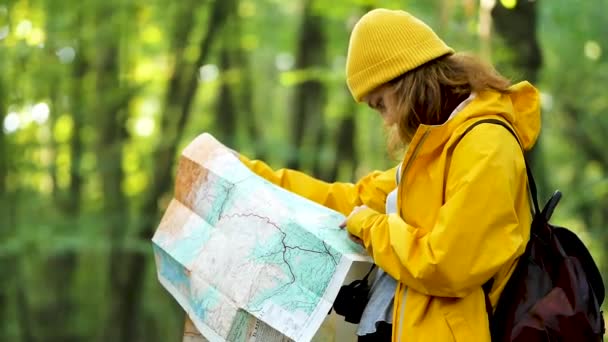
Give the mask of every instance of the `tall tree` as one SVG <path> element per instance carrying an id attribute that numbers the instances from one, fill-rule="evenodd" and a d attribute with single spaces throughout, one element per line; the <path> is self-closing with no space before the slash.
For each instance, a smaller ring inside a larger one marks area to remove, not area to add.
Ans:
<path id="1" fill-rule="evenodd" d="M 334 158 L 334 162 L 330 169 L 327 177 L 329 181 L 337 181 L 340 166 L 346 163 L 350 163 L 350 181 L 355 181 L 356 171 L 358 160 L 355 148 L 356 144 L 355 133 L 357 128 L 355 119 L 356 107 L 356 103 L 350 100 L 350 92 L 346 86 L 343 91 L 348 93 L 348 105 L 344 106 L 343 118 L 341 120 L 338 127 L 338 132 L 336 144 L 336 154 Z M 441 13 L 442 21 L 447 19 L 445 16 L 451 12 L 452 0 L 447 0 L 445 8 Z M 373 9 L 372 3 L 361 7 L 361 13 L 367 13 Z"/>
<path id="2" fill-rule="evenodd" d="M 323 114 L 327 98 L 326 87 L 318 70 L 326 64 L 326 57 L 327 41 L 324 30 L 324 19 L 318 9 L 318 3 L 314 0 L 305 0 L 303 6 L 302 20 L 300 25 L 295 63 L 295 69 L 306 72 L 303 80 L 295 86 L 293 105 L 293 110 L 291 122 L 291 144 L 298 153 L 290 156 L 287 163 L 289 168 L 301 169 L 301 157 L 310 158 L 313 154 L 317 154 L 321 151 L 325 134 L 324 118 Z M 314 159 L 313 174 L 318 177 L 322 174 L 318 156 Z"/>
<path id="3" fill-rule="evenodd" d="M 8 110 L 5 87 L 4 82 L 3 76 L 4 75 L 0 74 L 0 196 L 4 197 L 7 189 L 6 185 L 8 173 L 8 151 L 5 133 L 4 124 L 5 117 Z"/>
<path id="4" fill-rule="evenodd" d="M 81 3 L 75 5 L 75 16 L 73 26 L 76 33 L 75 53 L 71 73 L 72 79 L 70 93 L 70 109 L 73 123 L 72 134 L 70 144 L 70 155 L 71 159 L 70 172 L 70 183 L 67 200 L 67 212 L 75 217 L 79 215 L 82 198 L 83 176 L 81 170 L 82 158 L 84 150 L 82 135 L 85 122 L 85 116 L 87 113 L 85 106 L 86 89 L 85 88 L 85 77 L 90 67 L 87 52 L 87 43 L 84 38 L 81 30 L 78 29 L 84 26 L 85 6 Z"/>
<path id="5" fill-rule="evenodd" d="M 36 326 L 47 341 L 74 341 L 78 339 L 75 329 L 69 329 L 73 320 L 75 306 L 72 300 L 72 282 L 77 260 L 76 250 L 71 249 L 66 249 L 47 255 L 41 273 L 45 274 L 48 289 L 52 294 L 51 299 L 37 310 L 37 317 Z M 85 56 L 81 34 L 77 34 L 76 44 L 74 48 L 76 52 L 70 73 L 73 77 L 70 90 L 71 114 L 73 124 L 71 139 L 69 143 L 71 160 L 69 173 L 70 177 L 70 183 L 65 203 L 59 201 L 56 176 L 56 147 L 52 135 L 44 142 L 51 155 L 50 173 L 52 181 L 54 199 L 56 199 L 57 211 L 70 222 L 76 222 L 79 216 L 82 197 L 82 175 L 80 171 L 80 165 L 83 152 L 81 135 L 84 120 L 83 115 L 84 111 L 82 99 L 84 97 L 83 80 L 88 67 Z M 84 7 L 81 3 L 71 7 L 74 11 L 74 15 L 67 24 L 61 24 L 61 14 L 65 9 L 64 4 L 53 2 L 44 2 L 45 8 L 49 18 L 45 21 L 47 37 L 43 58 L 46 66 L 41 78 L 50 80 L 49 86 L 39 88 L 47 91 L 46 95 L 50 98 L 49 104 L 51 119 L 50 124 L 53 129 L 60 104 L 59 96 L 61 71 L 55 51 L 61 25 L 73 28 L 75 32 L 79 32 L 84 22 Z M 63 227 L 76 227 L 76 224 L 68 225 L 58 224 L 54 233 L 59 236 L 74 235 L 74 231 L 66 232 Z"/>
<path id="6" fill-rule="evenodd" d="M 253 71 L 251 65 L 250 57 L 246 53 L 240 44 L 235 54 L 240 76 L 238 84 L 239 86 L 238 92 L 240 120 L 245 123 L 247 134 L 248 132 L 248 140 L 252 142 L 259 142 L 262 137 L 261 127 L 256 119 L 256 114 L 253 101 L 254 93 Z M 255 157 L 265 160 L 267 151 L 261 144 L 257 143 L 253 145 Z M 242 30 L 239 26 L 238 31 L 238 36 L 242 35 Z"/>
<path id="7" fill-rule="evenodd" d="M 110 290 L 115 295 L 110 302 L 109 315 L 106 321 L 107 325 L 104 335 L 104 340 L 123 341 L 131 341 L 135 331 L 133 327 L 125 327 L 131 313 L 124 310 L 131 303 L 125 303 L 125 298 L 121 295 L 128 291 L 129 274 L 124 261 L 129 255 L 125 249 L 124 241 L 127 236 L 129 221 L 129 203 L 123 190 L 123 181 L 125 177 L 123 168 L 124 146 L 129 138 L 127 123 L 129 115 L 129 104 L 142 87 L 120 76 L 129 72 L 124 68 L 130 66 L 128 62 L 130 55 L 126 48 L 129 44 L 129 32 L 138 29 L 131 14 L 138 12 L 138 1 L 127 2 L 113 1 L 98 2 L 96 9 L 98 43 L 95 52 L 97 57 L 95 65 L 96 87 L 99 96 L 95 97 L 96 119 L 100 125 L 97 145 L 97 154 L 104 201 L 103 209 L 110 246 L 109 269 Z"/>
<path id="8" fill-rule="evenodd" d="M 57 85 L 63 84 L 61 75 L 55 69 L 49 77 L 53 80 L 48 84 L 49 102 L 49 107 L 50 115 L 48 124 L 51 130 L 55 127 L 59 113 L 63 112 L 63 107 L 61 104 L 61 94 L 63 94 L 63 88 Z M 49 153 L 49 161 L 48 172 L 51 180 L 52 196 L 54 204 L 63 209 L 64 206 L 60 195 L 59 182 L 58 184 L 57 155 L 58 145 L 54 136 L 52 135 L 48 138 L 47 146 Z M 47 59 L 53 59 L 56 64 L 56 57 L 52 47 L 47 49 Z M 77 206 L 73 204 L 66 207 L 71 208 L 77 207 Z"/>
<path id="9" fill-rule="evenodd" d="M 232 83 L 235 100 L 238 109 L 239 117 L 238 121 L 243 124 L 249 141 L 254 142 L 253 147 L 253 152 L 256 157 L 265 160 L 265 152 L 261 143 L 262 133 L 261 128 L 256 119 L 256 114 L 254 110 L 253 92 L 254 84 L 254 73 L 251 64 L 251 54 L 247 53 L 243 46 L 243 41 L 245 37 L 244 20 L 234 12 L 232 19 L 228 22 L 225 29 L 230 38 L 225 40 L 231 41 L 230 55 L 232 68 L 237 74 L 235 79 Z M 241 2 L 236 0 L 235 7 L 238 7 Z"/>
<path id="10" fill-rule="evenodd" d="M 120 9 L 114 1 L 98 2 L 99 6 L 96 10 L 97 25 L 96 64 L 96 87 L 99 95 L 95 98 L 96 118 L 99 123 L 99 134 L 97 150 L 97 154 L 104 198 L 104 210 L 109 233 L 114 243 L 119 242 L 116 238 L 124 230 L 126 201 L 121 186 L 124 177 L 122 168 L 123 144 L 127 137 L 126 124 L 127 115 L 126 106 L 129 100 L 124 87 L 119 78 L 120 66 L 119 56 L 121 56 L 120 45 L 121 34 Z"/>
<path id="11" fill-rule="evenodd" d="M 537 35 L 537 30 L 538 24 L 537 13 L 538 1 L 516 1 L 515 6 L 511 8 L 507 8 L 504 1 L 497 1 L 491 13 L 494 26 L 498 34 L 503 38 L 505 42 L 513 51 L 510 61 L 517 71 L 533 83 L 537 82 L 538 78 L 538 74 L 542 65 L 542 55 Z"/>
<path id="12" fill-rule="evenodd" d="M 19 82 L 18 76 L 21 72 L 25 73 L 22 62 L 14 52 L 9 49 L 7 45 L 0 41 L 0 87 L 0 241 L 3 241 L 2 245 L 14 238 L 18 229 L 17 207 L 18 203 L 18 179 L 14 177 L 19 154 L 14 141 L 5 130 L 5 121 L 8 116 L 9 106 L 14 99 L 19 99 L 19 94 L 15 94 L 13 87 L 21 87 L 23 82 Z M 25 299 L 25 290 L 18 286 L 21 275 L 19 252 L 9 250 L 8 253 L 0 253 L 0 269 L 3 274 L 7 275 L 0 285 L 0 340 L 10 340 L 18 336 L 23 341 L 31 341 L 31 331 L 27 319 L 30 319 L 29 306 Z M 8 25 L 12 23 L 8 16 Z M 18 306 L 12 303 L 25 305 Z"/>
<path id="13" fill-rule="evenodd" d="M 4 122 L 8 108 L 6 104 L 6 94 L 4 84 L 3 75 L 0 75 L 0 193 L 2 197 L 6 192 L 6 185 L 8 170 L 8 155 L 6 146 L 7 144 L 5 136 Z"/>
<path id="14" fill-rule="evenodd" d="M 229 45 L 233 44 L 229 35 L 224 35 L 226 38 L 222 40 L 222 44 L 219 55 L 219 65 L 223 75 L 220 87 L 218 98 L 216 104 L 215 115 L 216 117 L 215 122 L 216 128 L 219 134 L 219 138 L 229 146 L 234 146 L 236 137 L 237 107 L 234 91 L 234 81 L 235 71 L 234 59 L 234 48 Z"/>
<path id="15" fill-rule="evenodd" d="M 542 56 L 539 42 L 537 36 L 537 13 L 538 1 L 516 1 L 514 7 L 506 7 L 504 1 L 497 1 L 491 12 L 493 24 L 498 34 L 512 51 L 508 62 L 516 73 L 533 83 L 538 82 L 538 76 L 542 63 Z M 546 172 L 542 154 L 542 140 L 539 139 L 530 154 L 530 163 L 536 175 L 539 189 L 539 194 L 543 199 L 548 192 L 549 185 L 545 176 Z"/>
<path id="16" fill-rule="evenodd" d="M 344 111 L 344 116 L 341 120 L 339 125 L 336 143 L 336 153 L 333 164 L 330 169 L 327 179 L 331 181 L 337 180 L 340 166 L 346 163 L 350 165 L 350 181 L 354 181 L 355 172 L 358 160 L 355 149 L 355 141 L 356 123 L 354 115 L 356 111 L 356 103 L 353 101 L 349 101 L 349 105 L 346 105 Z"/>
<path id="17" fill-rule="evenodd" d="M 4 84 L 4 75 L 0 72 L 0 216 L 5 218 L 7 214 L 5 205 L 8 201 L 8 197 L 6 193 L 7 189 L 6 185 L 8 172 L 8 153 L 7 142 L 5 141 L 4 122 L 7 110 L 6 99 L 6 94 Z M 8 340 L 8 329 L 9 321 L 8 316 L 10 294 L 9 293 L 10 287 L 6 284 L 0 287 L 0 339 Z M 8 237 L 8 222 L 2 219 L 3 224 L 0 224 L 0 240 L 6 241 Z M 7 270 L 10 266 L 7 259 L 0 257 L 0 269 Z M 3 47 L 0 47 L 0 51 L 2 51 Z M 0 62 L 2 65 L 6 62 Z"/>

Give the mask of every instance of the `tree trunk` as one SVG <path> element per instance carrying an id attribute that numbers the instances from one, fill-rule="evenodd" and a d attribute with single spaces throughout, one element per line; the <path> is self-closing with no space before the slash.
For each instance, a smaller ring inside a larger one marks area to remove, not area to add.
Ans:
<path id="1" fill-rule="evenodd" d="M 238 53 L 239 57 L 240 72 L 241 78 L 239 90 L 239 111 L 241 120 L 245 123 L 248 140 L 252 145 L 254 156 L 262 160 L 266 160 L 267 153 L 261 127 L 256 119 L 256 112 L 253 103 L 253 85 L 252 76 L 253 72 L 249 64 L 249 60 L 244 51 L 240 50 Z"/>
<path id="2" fill-rule="evenodd" d="M 233 6 L 233 0 L 214 1 L 208 19 L 208 29 L 200 41 L 199 48 L 199 54 L 194 64 L 188 64 L 184 58 L 183 52 L 187 45 L 191 29 L 195 26 L 193 15 L 198 8 L 199 1 L 192 1 L 183 5 L 182 10 L 174 20 L 177 24 L 173 37 L 175 44 L 174 48 L 176 52 L 174 69 L 167 88 L 160 126 L 163 143 L 158 145 L 153 154 L 153 178 L 151 186 L 145 197 L 139 216 L 147 218 L 138 222 L 137 230 L 139 239 L 149 241 L 160 217 L 158 202 L 159 198 L 170 190 L 172 182 L 171 170 L 178 144 L 182 136 L 184 128 L 190 115 L 198 80 L 197 75 L 200 67 L 210 54 L 210 48 L 216 36 L 217 31 L 221 28 L 230 12 L 235 10 Z M 131 342 L 138 331 L 138 311 L 140 304 L 146 267 L 150 255 L 132 252 L 123 260 L 128 278 L 120 292 L 115 294 L 121 301 L 120 310 L 115 310 L 118 326 L 110 327 L 120 332 L 117 341 Z"/>
<path id="3" fill-rule="evenodd" d="M 81 136 L 85 119 L 84 117 L 86 112 L 84 100 L 85 93 L 84 86 L 84 77 L 89 68 L 84 51 L 84 42 L 80 37 L 78 47 L 79 47 L 73 62 L 71 92 L 70 100 L 73 125 L 70 147 L 71 164 L 70 169 L 70 183 L 67 202 L 67 212 L 75 217 L 79 215 L 82 196 L 83 175 L 81 173 L 81 165 L 83 150 L 83 144 Z M 83 22 L 81 18 L 82 13 L 79 13 L 79 18 L 76 22 L 75 27 L 79 27 Z"/>
<path id="4" fill-rule="evenodd" d="M 522 75 L 533 83 L 537 82 L 538 78 L 538 74 L 542 64 L 542 58 L 540 46 L 537 37 L 537 1 L 517 1 L 515 7 L 511 9 L 504 7 L 501 1 L 497 1 L 495 6 L 492 11 L 492 17 L 495 29 L 505 42 L 514 52 L 511 63 Z"/>
<path id="5" fill-rule="evenodd" d="M 6 93 L 4 85 L 4 80 L 1 74 L 0 76 L 0 196 L 4 197 L 6 193 L 7 186 L 6 186 L 8 171 L 8 150 L 6 147 L 6 139 L 4 129 L 4 121 L 6 114 L 8 110 L 8 106 L 6 102 Z M 4 214 L 1 210 L 0 214 Z"/>
<path id="6" fill-rule="evenodd" d="M 121 186 L 124 176 L 122 168 L 123 153 L 122 152 L 123 144 L 126 138 L 126 109 L 114 103 L 115 99 L 109 98 L 97 98 L 97 114 L 101 123 L 99 128 L 100 132 L 99 143 L 97 148 L 100 174 L 104 201 L 104 212 L 112 250 L 111 255 L 111 278 L 116 287 L 120 279 L 119 268 L 116 262 L 120 257 L 122 245 L 121 239 L 126 229 L 127 222 L 126 215 L 126 200 Z M 98 54 L 101 58 L 98 66 L 97 84 L 98 94 L 111 94 L 124 91 L 119 85 L 118 75 L 119 69 L 117 57 L 119 54 L 118 41 L 110 40 L 106 46 L 102 46 Z M 111 14 L 107 12 L 102 18 L 107 18 Z"/>
<path id="7" fill-rule="evenodd" d="M 234 98 L 233 88 L 234 82 L 231 81 L 231 73 L 235 72 L 233 63 L 231 59 L 234 50 L 230 46 L 231 37 L 223 40 L 223 45 L 220 51 L 219 61 L 220 69 L 223 75 L 215 111 L 215 126 L 219 133 L 218 138 L 228 146 L 234 146 L 236 134 L 236 125 L 237 107 Z"/>
<path id="8" fill-rule="evenodd" d="M 305 80 L 296 86 L 294 96 L 293 113 L 291 125 L 292 138 L 291 144 L 297 153 L 288 159 L 288 167 L 294 169 L 301 169 L 301 158 L 316 155 L 313 167 L 313 175 L 319 177 L 322 169 L 318 155 L 322 148 L 324 137 L 324 126 L 323 113 L 326 102 L 326 88 L 315 67 L 320 67 L 326 64 L 326 38 L 323 31 L 324 23 L 323 16 L 314 10 L 314 0 L 305 0 L 303 16 L 299 34 L 295 69 L 300 70 L 306 70 L 310 73 Z"/>
<path id="9" fill-rule="evenodd" d="M 265 160 L 266 152 L 262 143 L 262 131 L 256 120 L 253 97 L 253 72 L 250 61 L 249 54 L 242 48 L 243 33 L 242 22 L 239 16 L 231 17 L 230 24 L 226 26 L 232 29 L 229 33 L 233 36 L 232 54 L 234 70 L 238 71 L 239 81 L 236 87 L 236 100 L 239 117 L 238 121 L 244 124 L 248 140 L 252 144 L 253 150 L 253 155 L 257 158 Z M 238 0 L 234 6 L 238 6 Z"/>
<path id="10" fill-rule="evenodd" d="M 64 107 L 61 103 L 61 97 L 65 95 L 66 91 L 63 86 L 62 80 L 63 76 L 63 68 L 59 67 L 59 61 L 56 54 L 57 53 L 58 41 L 62 32 L 60 23 L 61 13 L 65 11 L 64 4 L 59 2 L 44 2 L 47 19 L 45 21 L 46 40 L 45 43 L 45 59 L 41 66 L 48 78 L 44 88 L 49 95 L 49 104 L 50 115 L 48 119 L 48 125 L 52 133 L 55 128 L 56 120 L 60 113 L 65 113 Z M 52 194 L 52 199 L 56 208 L 62 211 L 66 211 L 69 206 L 63 198 L 58 185 L 57 172 L 57 145 L 53 134 L 51 134 L 46 142 L 50 163 L 48 171 L 51 182 Z M 70 4 L 71 8 L 78 18 L 80 7 Z M 78 30 L 78 21 L 83 22 L 77 19 L 72 25 Z M 70 94 L 70 100 L 72 100 L 72 94 Z M 74 164 L 73 158 L 70 164 Z M 73 176 L 70 171 L 71 180 Z"/>
<path id="11" fill-rule="evenodd" d="M 509 63 L 515 70 L 519 74 L 531 82 L 536 83 L 538 79 L 538 75 L 542 64 L 542 55 L 536 32 L 537 30 L 537 5 L 538 1 L 517 1 L 515 7 L 511 9 L 504 7 L 501 1 L 497 1 L 495 7 L 491 10 L 492 18 L 496 31 L 502 38 L 506 44 L 513 51 L 513 55 Z M 550 191 L 548 182 L 546 178 L 546 170 L 542 155 L 542 139 L 539 139 L 530 153 L 529 160 L 532 168 L 535 172 L 541 203 L 546 198 Z"/>
<path id="12" fill-rule="evenodd" d="M 52 134 L 49 138 L 48 145 L 50 163 L 48 172 L 51 180 L 52 194 L 52 198 L 56 206 L 63 210 L 57 177 L 57 146 L 55 138 Z M 60 81 L 58 76 L 51 81 L 49 89 L 50 97 L 49 109 L 51 113 L 49 117 L 49 126 L 52 132 L 55 126 L 57 117 L 60 112 L 60 95 L 62 91 L 56 86 Z"/>
<path id="13" fill-rule="evenodd" d="M 11 296 L 5 297 L 3 305 L 12 301 L 8 298 L 12 298 L 15 315 L 1 321 L 5 325 L 8 334 L 10 325 L 16 326 L 18 331 L 19 339 L 22 342 L 34 342 L 34 336 L 31 322 L 36 317 L 28 300 L 27 290 L 28 286 L 26 282 L 24 262 L 20 254 L 24 253 L 24 249 L 19 251 L 0 256 L 0 268 L 4 274 L 9 275 L 2 281 L 2 292 Z M 10 236 L 10 230 L 14 231 L 18 231 L 21 226 L 16 213 L 20 204 L 20 189 L 16 188 L 8 192 L 0 193 L 5 201 L 0 203 L 5 211 L 3 218 L 4 225 L 0 225 L 0 239 L 4 239 Z M 7 310 L 12 307 L 3 306 L 2 309 Z M 11 338 L 3 339 L 10 342 Z M 14 335 L 7 335 L 14 339 Z"/>
<path id="14" fill-rule="evenodd" d="M 31 320 L 30 305 L 28 301 L 25 286 L 21 285 L 25 283 L 25 278 L 22 271 L 23 267 L 19 267 L 21 268 L 16 272 L 15 279 L 16 305 L 17 319 L 19 323 L 20 336 L 22 342 L 35 342 L 31 324 Z M 12 262 L 19 263 L 16 257 Z"/>
<path id="15" fill-rule="evenodd" d="M 10 226 L 6 219 L 8 212 L 6 206 L 8 202 L 7 186 L 6 185 L 8 170 L 8 158 L 7 153 L 8 149 L 6 145 L 4 129 L 4 121 L 8 107 L 6 103 L 6 95 L 3 75 L 0 74 L 0 214 L 3 224 L 0 224 L 0 240 L 5 242 L 8 237 L 9 228 Z M 14 323 L 8 316 L 10 292 L 14 283 L 9 279 L 8 283 L 4 283 L 0 289 L 0 340 L 8 340 L 9 324 Z M 0 257 L 0 269 L 4 270 L 8 270 L 12 269 L 10 262 L 7 257 Z"/>
<path id="16" fill-rule="evenodd" d="M 52 295 L 50 300 L 41 307 L 36 310 L 34 328 L 39 336 L 44 336 L 45 341 L 77 341 L 76 329 L 70 329 L 74 315 L 74 304 L 72 300 L 72 282 L 77 260 L 75 251 L 67 249 L 59 252 L 49 254 L 43 262 L 39 265 L 40 271 L 48 281 L 46 287 Z M 82 98 L 84 94 L 82 81 L 87 70 L 88 66 L 82 52 L 82 39 L 77 37 L 77 52 L 72 65 L 71 75 L 72 80 L 70 92 L 71 112 L 73 124 L 70 145 L 70 182 L 66 201 L 59 197 L 56 179 L 55 152 L 56 148 L 52 134 L 46 143 L 52 155 L 49 171 L 53 187 L 52 194 L 58 209 L 69 218 L 70 222 L 76 222 L 79 217 L 83 177 L 80 172 L 80 162 L 83 154 L 81 137 L 83 118 Z M 49 124 L 52 130 L 59 108 L 60 81 L 61 75 L 57 65 L 55 53 L 55 40 L 58 34 L 57 24 L 58 16 L 62 9 L 55 4 L 47 4 L 46 10 L 49 15 L 46 24 L 47 40 L 46 57 L 50 66 L 46 72 L 50 80 L 48 90 L 51 100 L 49 104 L 50 113 L 50 120 Z M 77 5 L 74 9 L 76 13 L 76 19 L 70 24 L 78 31 L 83 22 L 83 6 Z M 58 236 L 65 236 L 74 233 L 58 228 L 54 233 Z M 77 223 L 68 226 L 76 227 Z"/>
<path id="17" fill-rule="evenodd" d="M 135 333 L 132 327 L 124 328 L 129 314 L 124 308 L 131 303 L 126 303 L 123 294 L 129 286 L 129 271 L 125 265 L 125 261 L 129 254 L 125 249 L 124 240 L 127 235 L 129 223 L 129 203 L 122 188 L 122 183 L 124 178 L 123 163 L 123 147 L 128 138 L 127 124 L 129 103 L 141 87 L 120 81 L 121 70 L 119 56 L 125 56 L 121 43 L 127 34 L 123 28 L 122 15 L 128 5 L 109 2 L 99 4 L 96 15 L 99 21 L 98 42 L 96 70 L 96 83 L 97 93 L 106 96 L 96 98 L 96 112 L 100 134 L 98 138 L 97 154 L 104 201 L 103 210 L 110 247 L 108 277 L 112 294 L 103 340 L 116 341 L 131 341 Z"/>
<path id="18" fill-rule="evenodd" d="M 350 181 L 354 181 L 355 172 L 357 163 L 357 158 L 354 147 L 356 145 L 354 132 L 356 131 L 356 123 L 354 117 L 356 103 L 350 100 L 350 104 L 345 106 L 345 114 L 339 125 L 336 152 L 333 164 L 329 172 L 328 177 L 328 181 L 336 181 L 339 175 L 340 166 L 345 163 L 350 163 L 351 169 L 348 177 Z"/>
<path id="19" fill-rule="evenodd" d="M 356 102 L 350 100 L 350 92 L 346 86 L 343 90 L 348 93 L 348 103 L 344 109 L 344 115 L 339 125 L 336 150 L 333 164 L 329 171 L 327 180 L 333 182 L 338 180 L 341 165 L 345 163 L 350 163 L 350 168 L 348 178 L 349 181 L 353 182 L 355 181 L 358 158 L 355 150 L 356 142 L 355 138 L 356 126 L 356 121 L 354 116 L 356 112 Z M 361 7 L 361 13 L 366 13 L 372 10 L 373 6 L 366 5 Z M 441 16 L 443 21 L 447 15 L 445 12 L 451 12 L 451 8 L 442 9 Z M 448 0 L 445 4 L 452 7 L 452 0 Z M 447 27 L 447 22 L 446 25 L 444 29 Z"/>

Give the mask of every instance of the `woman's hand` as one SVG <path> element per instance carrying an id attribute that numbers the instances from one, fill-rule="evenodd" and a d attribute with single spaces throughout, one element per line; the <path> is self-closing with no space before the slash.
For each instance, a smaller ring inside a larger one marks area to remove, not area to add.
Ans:
<path id="1" fill-rule="evenodd" d="M 340 224 L 340 228 L 345 228 L 347 224 L 348 219 L 350 218 L 358 212 L 362 210 L 367 208 L 367 206 L 363 205 L 361 206 L 356 206 L 351 212 L 344 222 Z M 362 240 L 355 236 L 349 233 L 348 234 L 349 239 L 354 242 L 362 246 L 364 246 Z"/>
<path id="2" fill-rule="evenodd" d="M 348 234 L 349 239 L 355 243 L 361 245 L 359 246 L 365 247 L 362 240 L 355 236 L 349 233 Z"/>

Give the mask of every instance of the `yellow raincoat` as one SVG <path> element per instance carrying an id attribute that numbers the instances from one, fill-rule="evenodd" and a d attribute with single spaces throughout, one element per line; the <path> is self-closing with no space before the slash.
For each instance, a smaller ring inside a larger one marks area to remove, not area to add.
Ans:
<path id="1" fill-rule="evenodd" d="M 502 120 L 513 127 L 525 149 L 532 148 L 540 131 L 539 95 L 536 89 L 526 81 L 512 86 L 510 94 L 504 95 L 491 91 L 478 93 L 472 101 L 443 125 L 433 126 L 422 125 L 417 131 L 404 157 L 398 192 L 398 213 L 386 215 L 384 211 L 386 196 L 396 187 L 395 168 L 382 172 L 373 172 L 355 184 L 322 182 L 297 171 L 283 169 L 274 171 L 262 162 L 240 158 L 250 169 L 273 183 L 348 215 L 355 206 L 364 205 L 369 206 L 350 217 L 347 223 L 348 231 L 361 239 L 376 263 L 399 282 L 394 301 L 393 341 L 490 341 L 489 328 L 482 285 L 493 277 L 494 283 L 490 296 L 494 307 L 528 240 L 531 220 L 525 164 L 520 146 L 508 130 L 497 124 L 481 124 L 462 137 L 465 130 L 476 121 L 491 118 Z"/>

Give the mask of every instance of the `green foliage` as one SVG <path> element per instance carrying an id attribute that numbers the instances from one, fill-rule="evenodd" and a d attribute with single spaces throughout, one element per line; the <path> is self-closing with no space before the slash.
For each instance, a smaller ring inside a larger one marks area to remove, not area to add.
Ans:
<path id="1" fill-rule="evenodd" d="M 141 1 L 9 0 L 0 4 L 0 268 L 6 279 L 0 286 L 0 341 L 172 341 L 180 339 L 184 314 L 157 282 L 149 238 L 170 198 L 176 157 L 187 143 L 206 130 L 251 157 L 261 156 L 277 168 L 296 158 L 305 170 L 330 179 L 352 180 L 372 170 L 390 167 L 397 163 L 385 151 L 385 137 L 380 118 L 364 106 L 356 106 L 345 87 L 344 70 L 349 31 L 360 14 L 372 7 L 404 8 L 424 18 L 455 49 L 479 52 L 486 47 L 478 32 L 482 10 L 477 1 L 301 0 Z M 538 85 L 543 95 L 543 157 L 548 184 L 566 193 L 554 221 L 574 228 L 589 246 L 605 272 L 608 268 L 608 176 L 608 154 L 602 149 L 608 126 L 608 97 L 604 96 L 608 85 L 608 13 L 602 0 L 571 1 L 554 0 L 538 2 L 537 29 L 543 58 Z M 320 120 L 321 139 L 309 132 L 303 140 L 320 144 L 301 149 L 293 145 L 294 103 L 322 103 L 322 113 L 307 113 L 306 121 Z M 517 81 L 522 72 L 509 63 L 518 52 L 494 35 L 492 57 L 502 70 Z M 300 41 L 305 4 L 311 3 L 311 15 L 319 17 L 326 43 Z M 324 51 L 312 67 L 297 68 L 298 51 Z M 316 102 L 302 86 L 310 82 L 324 85 L 326 102 Z M 506 9 L 515 10 L 519 1 L 499 1 Z M 226 24 L 211 25 L 218 15 L 226 16 Z M 193 88 L 187 82 L 194 74 L 198 79 Z M 227 99 L 220 107 L 217 99 Z"/>

